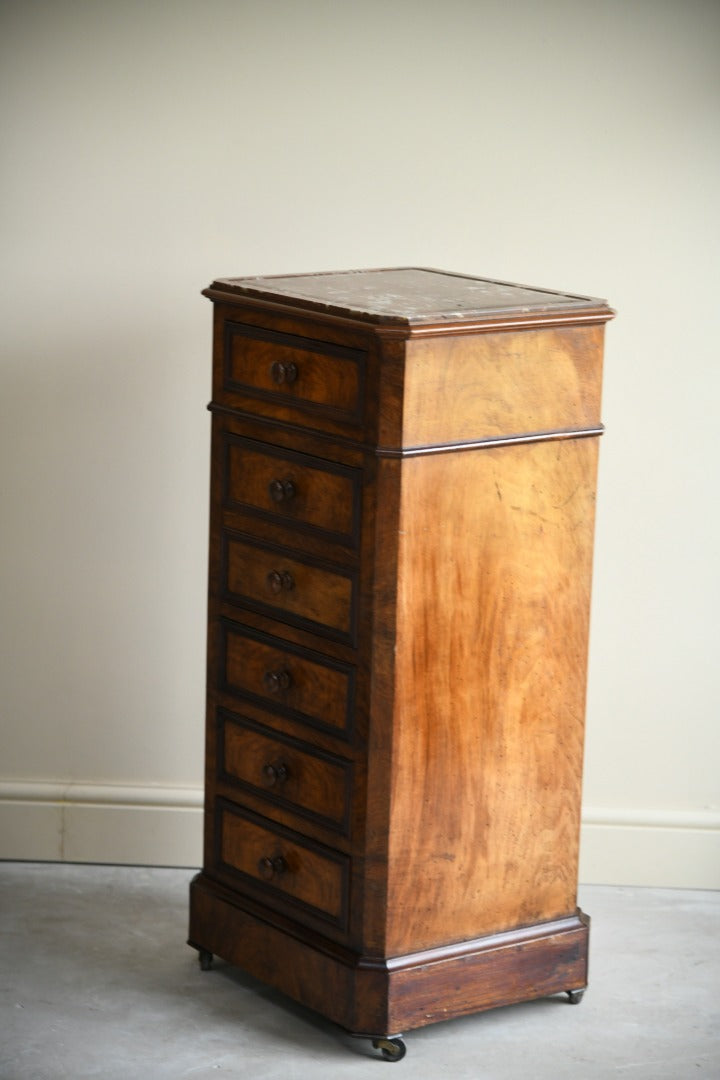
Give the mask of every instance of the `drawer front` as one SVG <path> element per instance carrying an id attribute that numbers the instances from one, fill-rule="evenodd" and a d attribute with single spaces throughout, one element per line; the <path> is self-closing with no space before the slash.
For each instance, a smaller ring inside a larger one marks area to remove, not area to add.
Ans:
<path id="1" fill-rule="evenodd" d="M 350 739 L 355 693 L 355 670 L 352 666 L 225 619 L 221 619 L 220 689 L 236 696 L 257 703 L 274 712 Z"/>
<path id="2" fill-rule="evenodd" d="M 223 377 L 225 390 L 281 403 L 307 413 L 356 424 L 361 423 L 362 415 L 365 352 L 353 348 L 227 320 L 224 331 L 224 354 Z"/>
<path id="3" fill-rule="evenodd" d="M 358 547 L 359 540 L 362 474 L 360 470 L 292 451 L 277 448 L 224 431 L 223 436 L 225 444 L 222 499 L 225 509 L 237 510 L 283 524 L 291 524 L 299 530 L 308 530 L 332 540 Z"/>
<path id="4" fill-rule="evenodd" d="M 299 740 L 273 732 L 245 718 L 220 710 L 218 717 L 219 736 L 218 741 L 219 756 L 218 765 L 221 778 L 325 826 L 346 834 L 349 829 L 349 811 L 352 786 L 352 763 L 321 751 Z"/>
<path id="5" fill-rule="evenodd" d="M 349 858 L 291 831 L 275 825 L 249 811 L 221 800 L 217 809 L 216 855 L 220 866 L 240 875 L 253 885 L 261 887 L 267 899 L 275 901 L 281 907 L 296 905 L 345 929 L 347 923 L 349 876 Z"/>
<path id="6" fill-rule="evenodd" d="M 318 632 L 355 645 L 355 616 L 357 592 L 357 573 L 339 568 L 331 569 L 317 561 L 278 546 L 257 543 L 250 538 L 224 533 L 222 539 L 222 577 L 225 599 L 259 610 L 314 632 Z"/>

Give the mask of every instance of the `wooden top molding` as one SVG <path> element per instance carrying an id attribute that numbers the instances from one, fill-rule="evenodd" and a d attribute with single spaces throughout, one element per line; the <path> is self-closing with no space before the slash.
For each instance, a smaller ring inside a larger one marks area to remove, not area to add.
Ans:
<path id="1" fill-rule="evenodd" d="M 216 279 L 203 293 L 211 299 L 231 302 L 245 299 L 322 313 L 412 335 L 468 331 L 472 329 L 495 329 L 506 325 L 521 326 L 554 325 L 569 323 L 605 322 L 615 315 L 605 300 L 427 268 L 402 267 L 299 275 Z"/>

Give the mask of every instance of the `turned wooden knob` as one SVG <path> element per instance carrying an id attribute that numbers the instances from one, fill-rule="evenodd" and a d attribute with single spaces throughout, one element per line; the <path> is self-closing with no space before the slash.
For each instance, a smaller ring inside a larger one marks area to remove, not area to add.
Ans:
<path id="1" fill-rule="evenodd" d="M 267 583 L 272 593 L 276 595 L 284 591 L 291 591 L 294 587 L 294 579 L 289 571 L 281 571 L 273 570 L 267 574 Z"/>
<path id="2" fill-rule="evenodd" d="M 273 502 L 280 503 L 291 500 L 296 494 L 296 489 L 294 483 L 288 479 L 274 479 L 269 485 L 269 492 Z"/>
<path id="3" fill-rule="evenodd" d="M 280 855 L 272 857 L 267 856 L 260 859 L 258 863 L 258 871 L 261 877 L 265 880 L 272 880 L 273 878 L 282 874 L 287 870 L 287 861 Z"/>
<path id="4" fill-rule="evenodd" d="M 276 385 L 284 385 L 282 384 L 292 385 L 296 380 L 298 376 L 298 369 L 296 364 L 292 362 L 282 362 L 276 361 L 271 366 L 271 376 Z"/>
<path id="5" fill-rule="evenodd" d="M 267 786 L 272 786 L 284 783 L 288 777 L 288 769 L 284 762 L 279 761 L 265 764 L 263 768 L 263 776 Z"/>
<path id="6" fill-rule="evenodd" d="M 291 684 L 291 678 L 290 674 L 287 670 L 281 669 L 281 670 L 265 672 L 264 683 L 267 690 L 272 693 L 276 693 L 288 689 Z"/>

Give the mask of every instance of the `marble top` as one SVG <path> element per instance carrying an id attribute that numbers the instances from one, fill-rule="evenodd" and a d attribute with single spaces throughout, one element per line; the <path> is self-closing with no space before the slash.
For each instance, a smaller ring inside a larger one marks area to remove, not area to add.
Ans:
<path id="1" fill-rule="evenodd" d="M 218 290 L 290 303 L 375 322 L 392 322 L 410 324 L 473 321 L 503 313 L 516 315 L 604 307 L 604 301 L 589 297 L 426 268 L 408 267 L 281 276 L 222 278 L 214 282 L 211 291 Z"/>

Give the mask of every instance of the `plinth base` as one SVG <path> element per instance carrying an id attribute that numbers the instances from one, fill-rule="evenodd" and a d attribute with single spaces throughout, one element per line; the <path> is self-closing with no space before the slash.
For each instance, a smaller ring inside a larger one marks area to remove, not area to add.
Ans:
<path id="1" fill-rule="evenodd" d="M 442 1020 L 563 992 L 576 1002 L 586 985 L 590 919 L 579 910 L 569 917 L 513 931 L 397 957 L 378 959 L 364 957 L 284 921 L 269 922 L 267 908 L 260 914 L 251 910 L 251 902 L 241 908 L 235 895 L 200 873 L 191 884 L 189 944 L 198 949 L 209 967 L 208 956 L 217 955 L 355 1034 L 374 1038 L 388 1038 Z"/>

